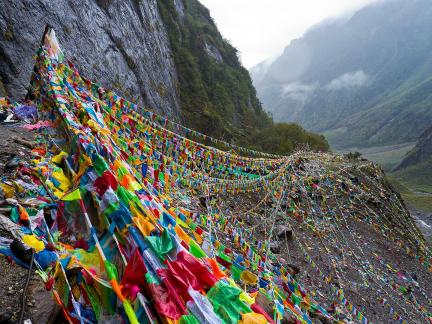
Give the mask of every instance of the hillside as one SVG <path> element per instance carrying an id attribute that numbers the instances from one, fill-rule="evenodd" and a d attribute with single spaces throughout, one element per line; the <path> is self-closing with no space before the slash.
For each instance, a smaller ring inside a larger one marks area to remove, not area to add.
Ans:
<path id="1" fill-rule="evenodd" d="M 33 289 L 16 288 L 23 280 L 22 271 L 15 270 L 18 265 L 30 268 L 26 277 L 31 278 L 34 268 L 44 283 L 32 283 L 49 291 L 60 310 L 49 320 L 88 323 L 228 323 L 254 324 L 275 323 L 360 323 L 427 322 L 432 320 L 431 303 L 432 254 L 428 243 L 398 195 L 388 183 L 381 168 L 353 155 L 340 155 L 302 150 L 288 156 L 273 155 L 242 148 L 192 130 L 163 116 L 143 108 L 82 76 L 79 70 L 65 59 L 53 30 L 48 28 L 37 54 L 30 86 L 31 100 L 22 104 L 1 99 L 1 112 L 12 113 L 20 123 L 0 125 L 1 143 L 6 156 L 19 149 L 18 161 L 13 157 L 1 161 L 0 193 L 3 197 L 0 218 L 0 253 L 7 257 L 0 259 L 0 295 L 2 320 L 16 322 L 22 313 L 35 322 L 41 302 L 36 302 Z M 35 140 L 23 132 L 23 127 L 37 130 Z M 36 116 L 32 121 L 18 112 L 34 111 Z M 3 140 L 11 131 L 23 137 Z M 225 150 L 217 149 L 219 145 L 230 146 Z"/>
<path id="2" fill-rule="evenodd" d="M 432 127 L 422 133 L 415 145 L 392 170 L 391 177 L 398 187 L 399 192 L 403 195 L 404 199 L 415 209 L 426 214 L 432 215 Z"/>
<path id="3" fill-rule="evenodd" d="M 407 154 L 403 160 L 394 168 L 394 171 L 398 171 L 406 169 L 414 166 L 420 164 L 430 164 L 432 169 L 432 127 L 430 127 L 421 134 L 415 147 L 409 152 Z M 432 178 L 428 179 L 425 179 L 425 181 L 430 181 L 432 184 Z"/>
<path id="4" fill-rule="evenodd" d="M 25 95 L 33 65 L 31 58 L 40 41 L 40 32 L 48 24 L 55 28 L 67 54 L 74 59 L 74 64 L 87 71 L 89 80 L 97 80 L 103 85 L 112 87 L 120 94 L 134 102 L 182 123 L 196 130 L 234 143 L 269 152 L 276 148 L 278 153 L 288 153 L 300 145 L 309 145 L 312 149 L 326 150 L 328 145 L 324 138 L 304 131 L 293 125 L 284 126 L 292 136 L 291 138 L 276 136 L 272 139 L 272 148 L 252 139 L 261 137 L 261 132 L 274 133 L 272 120 L 262 108 L 251 81 L 248 71 L 241 66 L 235 49 L 219 33 L 207 9 L 196 0 L 170 0 L 128 1 L 87 0 L 77 5 L 72 2 L 64 0 L 49 3 L 40 0 L 24 1 L 4 1 L 0 3 L 0 95 L 18 99 Z"/>
<path id="5" fill-rule="evenodd" d="M 259 96 L 265 108 L 273 114 L 275 120 L 297 122 L 307 129 L 324 134 L 334 149 L 339 149 L 376 147 L 396 145 L 415 142 L 421 133 L 432 125 L 432 40 L 429 36 L 432 29 L 432 3 L 427 0 L 386 0 L 368 6 L 356 12 L 350 17 L 324 22 L 312 28 L 302 38 L 292 41 L 275 61 L 263 63 L 250 70 Z"/>

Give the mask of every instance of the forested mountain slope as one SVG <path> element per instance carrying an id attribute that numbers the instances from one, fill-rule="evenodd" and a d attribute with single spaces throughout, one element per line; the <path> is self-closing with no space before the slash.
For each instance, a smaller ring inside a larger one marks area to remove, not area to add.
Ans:
<path id="1" fill-rule="evenodd" d="M 387 0 L 370 5 L 353 14 L 349 19 L 345 18 L 323 23 L 311 29 L 302 38 L 292 41 L 285 49 L 282 55 L 270 64 L 263 63 L 251 69 L 251 73 L 260 98 L 265 108 L 271 112 L 276 120 L 298 122 L 307 129 L 324 133 L 334 148 L 366 147 L 391 145 L 416 141 L 419 135 L 432 124 L 432 40 L 430 36 L 432 29 L 432 2 L 425 0 Z"/>

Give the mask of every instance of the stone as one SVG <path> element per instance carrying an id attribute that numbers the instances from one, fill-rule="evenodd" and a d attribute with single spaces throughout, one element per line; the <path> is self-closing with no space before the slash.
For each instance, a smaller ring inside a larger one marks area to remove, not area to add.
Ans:
<path id="1" fill-rule="evenodd" d="M 16 156 L 12 156 L 9 160 L 5 166 L 5 170 L 12 170 L 18 167 L 19 163 L 20 163 L 21 159 Z"/>
<path id="2" fill-rule="evenodd" d="M 55 323 L 57 319 L 59 314 L 61 313 L 61 309 L 56 303 L 52 297 L 50 292 L 46 290 L 44 284 L 40 278 L 36 278 L 38 279 L 30 282 L 28 293 L 28 297 L 31 301 L 29 303 L 31 308 L 31 313 L 32 323 L 37 324 L 47 323 L 45 324 Z"/>
<path id="3" fill-rule="evenodd" d="M 10 322 L 11 318 L 12 320 L 13 313 L 11 311 L 7 311 L 6 309 L 6 311 L 0 310 L 0 323 L 6 323 Z"/>
<path id="4" fill-rule="evenodd" d="M 289 226 L 283 225 L 278 225 L 276 229 L 276 234 L 278 238 L 282 240 L 282 239 L 285 240 L 285 238 L 289 240 L 293 239 L 292 238 L 292 230 Z"/>
<path id="5" fill-rule="evenodd" d="M 270 241 L 269 247 L 271 252 L 275 254 L 279 254 L 280 252 L 280 243 L 275 241 L 271 242 Z"/>

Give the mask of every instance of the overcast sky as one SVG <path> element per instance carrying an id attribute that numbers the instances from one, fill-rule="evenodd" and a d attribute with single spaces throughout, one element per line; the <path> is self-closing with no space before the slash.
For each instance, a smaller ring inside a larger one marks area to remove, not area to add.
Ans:
<path id="1" fill-rule="evenodd" d="M 291 40 L 302 36 L 309 27 L 327 18 L 332 18 L 347 14 L 363 6 L 377 0 L 198 0 L 210 9 L 212 16 L 216 22 L 221 33 L 227 39 L 238 49 L 244 66 L 248 68 L 264 60 L 277 55 L 283 51 L 284 47 L 288 45 Z"/>

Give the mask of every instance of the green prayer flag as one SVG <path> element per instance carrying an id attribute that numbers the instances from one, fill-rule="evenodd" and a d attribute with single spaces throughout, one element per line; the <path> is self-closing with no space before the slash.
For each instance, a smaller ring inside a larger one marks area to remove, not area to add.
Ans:
<path id="1" fill-rule="evenodd" d="M 118 177 L 118 178 L 122 179 L 124 175 L 129 174 L 128 170 L 123 166 L 120 166 L 118 169 L 117 173 Z"/>
<path id="2" fill-rule="evenodd" d="M 114 212 L 119 209 L 119 205 L 116 201 L 116 203 L 111 203 L 106 207 L 107 208 L 103 210 L 103 214 L 105 215 L 109 215 L 113 213 Z"/>
<path id="3" fill-rule="evenodd" d="M 242 291 L 239 288 L 231 286 L 229 284 L 219 281 L 207 292 L 207 297 L 212 304 L 215 311 L 222 319 L 228 323 L 236 323 L 240 320 L 241 314 L 253 312 L 249 306 L 239 299 L 239 297 Z"/>
<path id="4" fill-rule="evenodd" d="M 188 315 L 184 315 L 180 318 L 179 323 L 180 324 L 198 324 L 200 323 L 196 317 L 192 314 Z"/>
<path id="5" fill-rule="evenodd" d="M 147 236 L 146 239 L 150 245 L 153 251 L 157 254 L 160 259 L 164 259 L 164 256 L 170 252 L 174 247 L 174 243 L 171 236 L 168 231 L 168 230 L 165 229 L 162 234 L 161 236 Z"/>
<path id="6" fill-rule="evenodd" d="M 197 258 L 200 258 L 207 257 L 207 256 L 203 250 L 201 248 L 194 240 L 190 240 L 189 245 L 189 251 L 191 254 Z"/>
<path id="7" fill-rule="evenodd" d="M 83 286 L 89 299 L 93 309 L 95 316 L 98 322 L 100 320 L 100 316 L 102 311 L 102 306 L 97 295 L 97 293 L 93 287 L 86 284 L 84 280 L 83 285 Z"/>
<path id="8" fill-rule="evenodd" d="M 152 284 L 159 285 L 160 283 L 160 282 L 157 277 L 156 277 L 152 274 L 149 272 L 148 271 L 145 275 L 146 281 L 148 284 Z"/>
<path id="9" fill-rule="evenodd" d="M 241 278 L 241 274 L 243 271 L 244 270 L 238 267 L 234 264 L 233 264 L 231 268 L 231 275 L 234 280 L 239 281 L 240 281 Z"/>
<path id="10" fill-rule="evenodd" d="M 114 280 L 112 279 L 118 280 L 118 273 L 116 268 L 114 264 L 107 260 L 105 260 L 105 266 L 109 280 Z"/>
<path id="11" fill-rule="evenodd" d="M 108 166 L 104 159 L 101 155 L 97 154 L 96 153 L 93 159 L 92 164 L 96 173 L 100 176 L 104 173 L 104 171 L 108 170 Z"/>
<path id="12" fill-rule="evenodd" d="M 296 294 L 293 293 L 291 296 L 291 299 L 294 304 L 298 305 L 302 300 L 302 298 Z"/>
<path id="13" fill-rule="evenodd" d="M 80 190 L 79 188 L 67 194 L 61 198 L 61 200 L 66 201 L 80 200 L 81 198 Z"/>
<path id="14" fill-rule="evenodd" d="M 218 254 L 217 255 L 222 259 L 230 263 L 232 263 L 232 259 L 229 256 L 222 252 L 218 252 Z"/>
<path id="15" fill-rule="evenodd" d="M 197 224 L 193 222 L 191 222 L 190 221 L 189 226 L 192 230 L 195 230 L 197 228 Z"/>
<path id="16" fill-rule="evenodd" d="M 18 207 L 13 207 L 11 211 L 10 216 L 11 220 L 15 223 L 18 223 L 20 218 L 17 208 Z"/>

